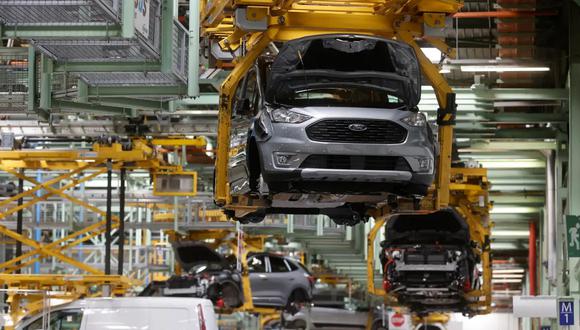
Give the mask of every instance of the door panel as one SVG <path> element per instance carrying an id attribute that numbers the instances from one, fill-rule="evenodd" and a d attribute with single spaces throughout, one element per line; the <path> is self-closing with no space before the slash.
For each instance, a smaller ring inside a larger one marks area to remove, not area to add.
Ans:
<path id="1" fill-rule="evenodd" d="M 252 291 L 252 296 L 254 303 L 258 304 L 261 303 L 269 303 L 268 293 L 268 286 L 267 265 L 264 256 L 253 256 L 248 259 L 248 263 L 250 282 L 251 287 Z"/>
<path id="2" fill-rule="evenodd" d="M 290 270 L 284 261 L 284 259 L 280 257 L 271 256 L 267 259 L 269 259 L 270 272 L 269 275 L 270 279 L 269 279 L 272 290 L 272 294 L 274 303 L 278 306 L 285 306 L 292 289 L 295 285 L 295 279 L 290 275 Z"/>
<path id="3" fill-rule="evenodd" d="M 248 159 L 247 150 L 247 144 L 249 140 L 250 129 L 257 111 L 255 100 L 258 95 L 258 85 L 255 71 L 251 70 L 239 85 L 235 93 L 231 120 L 230 139 L 228 169 L 228 176 L 231 194 L 244 194 L 250 191 Z"/>

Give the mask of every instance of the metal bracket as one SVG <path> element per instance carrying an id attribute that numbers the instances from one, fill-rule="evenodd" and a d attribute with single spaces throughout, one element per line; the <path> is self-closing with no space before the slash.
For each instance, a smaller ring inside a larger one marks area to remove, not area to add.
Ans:
<path id="1" fill-rule="evenodd" d="M 255 7 L 249 6 L 242 8 L 237 8 L 234 15 L 235 21 L 235 26 L 239 28 L 244 31 L 263 31 L 267 30 L 268 26 L 268 7 Z"/>
<path id="2" fill-rule="evenodd" d="M 457 112 L 456 95 L 455 93 L 448 93 L 446 96 L 446 100 L 447 100 L 445 108 L 439 108 L 437 114 L 437 124 L 441 126 L 451 126 L 455 125 L 455 121 Z"/>

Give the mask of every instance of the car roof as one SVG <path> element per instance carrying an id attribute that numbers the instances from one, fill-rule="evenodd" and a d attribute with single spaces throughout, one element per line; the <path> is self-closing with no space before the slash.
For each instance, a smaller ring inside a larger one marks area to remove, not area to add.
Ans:
<path id="1" fill-rule="evenodd" d="M 57 309 L 86 308 L 107 308 L 114 307 L 118 308 L 129 307 L 133 308 L 138 307 L 146 307 L 150 308 L 163 307 L 174 307 L 195 306 L 195 304 L 211 304 L 211 301 L 207 299 L 197 298 L 185 298 L 181 297 L 177 298 L 173 297 L 116 297 L 114 298 L 89 298 L 77 300 L 62 306 L 58 306 Z"/>
<path id="2" fill-rule="evenodd" d="M 298 262 L 300 262 L 290 257 L 269 252 L 256 252 L 254 253 L 248 253 L 248 257 L 257 256 L 261 256 L 276 257 L 281 258 L 292 261 Z"/>

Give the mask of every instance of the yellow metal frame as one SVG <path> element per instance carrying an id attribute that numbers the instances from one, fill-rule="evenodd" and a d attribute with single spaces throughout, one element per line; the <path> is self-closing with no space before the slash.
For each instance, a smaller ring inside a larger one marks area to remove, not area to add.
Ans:
<path id="1" fill-rule="evenodd" d="M 448 104 L 452 91 L 436 65 L 432 64 L 422 52 L 415 39 L 424 38 L 424 25 L 439 27 L 445 26 L 445 18 L 459 10 L 464 3 L 460 0 L 371 0 L 355 2 L 332 0 L 317 1 L 303 0 L 221 0 L 217 1 L 202 1 L 201 21 L 204 35 L 219 42 L 226 52 L 233 49 L 244 42 L 246 53 L 241 57 L 235 59 L 235 67 L 222 85 L 220 95 L 218 141 L 214 198 L 218 204 L 228 209 L 237 210 L 241 213 L 246 213 L 259 209 L 260 201 L 249 195 L 237 196 L 234 200 L 229 192 L 228 177 L 229 137 L 231 122 L 232 95 L 243 76 L 271 41 L 286 41 L 307 36 L 335 33 L 372 35 L 398 39 L 407 43 L 415 49 L 423 72 L 434 88 L 440 107 L 440 123 L 439 141 L 441 145 L 436 184 L 437 194 L 435 209 L 447 206 L 449 202 L 449 170 L 451 166 L 451 156 L 454 114 L 448 109 L 453 109 L 454 104 Z M 235 8 L 246 8 L 246 14 L 258 19 L 263 16 L 267 21 L 267 29 L 263 31 L 245 31 L 234 23 Z M 438 39 L 429 37 L 425 39 L 439 49 L 444 49 L 446 54 L 453 55 L 453 50 Z"/>
<path id="2" fill-rule="evenodd" d="M 99 287 L 102 291 L 103 286 L 108 286 L 112 295 L 117 296 L 124 295 L 135 283 L 126 277 L 115 275 L 38 275 L 0 274 L 0 286 L 7 286 L 7 300 L 10 304 L 10 313 L 13 323 L 16 324 L 25 316 L 35 314 L 45 308 L 44 303 L 44 298 L 68 300 L 71 301 L 83 297 L 94 296 L 97 292 L 91 290 L 95 287 Z M 7 326 L 6 329 L 10 330 L 14 327 Z"/>
<path id="3" fill-rule="evenodd" d="M 121 143 L 103 144 L 96 143 L 92 146 L 92 150 L 22 150 L 0 151 L 0 169 L 24 181 L 32 183 L 34 187 L 22 193 L 0 201 L 0 207 L 11 205 L 21 198 L 30 197 L 33 198 L 19 206 L 14 206 L 0 213 L 0 220 L 5 218 L 38 202 L 46 200 L 51 196 L 56 195 L 97 214 L 105 218 L 107 213 L 86 202 L 65 193 L 66 191 L 107 172 L 107 162 L 113 171 L 123 167 L 129 169 L 143 168 L 152 170 L 163 169 L 167 171 L 180 171 L 180 167 L 163 166 L 163 160 L 154 147 L 142 139 L 134 139 L 131 150 L 126 150 Z M 0 233 L 34 249 L 0 264 L 0 270 L 5 273 L 11 273 L 28 266 L 46 257 L 53 257 L 72 265 L 90 274 L 101 275 L 103 272 L 67 256 L 63 252 L 67 249 L 80 244 L 105 232 L 107 222 L 103 220 L 48 244 L 37 242 L 4 226 L 0 225 Z M 20 169 L 68 170 L 70 171 L 42 183 L 21 173 Z M 119 220 L 117 216 L 112 215 L 112 229 L 117 228 Z M 58 189 L 53 187 L 56 183 L 71 181 Z M 91 172 L 79 179 L 74 177 L 84 172 Z M 34 196 L 40 189 L 46 191 L 40 196 Z"/>
<path id="4" fill-rule="evenodd" d="M 196 137 L 192 139 L 179 136 L 174 137 L 160 138 L 154 138 L 149 142 L 153 145 L 162 146 L 173 146 L 175 147 L 182 146 L 207 147 L 207 140 L 203 137 Z"/>

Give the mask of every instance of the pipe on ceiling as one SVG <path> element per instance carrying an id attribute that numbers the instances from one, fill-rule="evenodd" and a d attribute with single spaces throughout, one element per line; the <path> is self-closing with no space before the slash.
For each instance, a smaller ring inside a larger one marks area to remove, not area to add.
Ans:
<path id="1" fill-rule="evenodd" d="M 537 270 L 537 264 L 536 241 L 536 223 L 533 221 L 529 221 L 529 249 L 528 261 L 529 283 L 529 296 L 536 296 L 537 276 L 536 278 Z"/>

